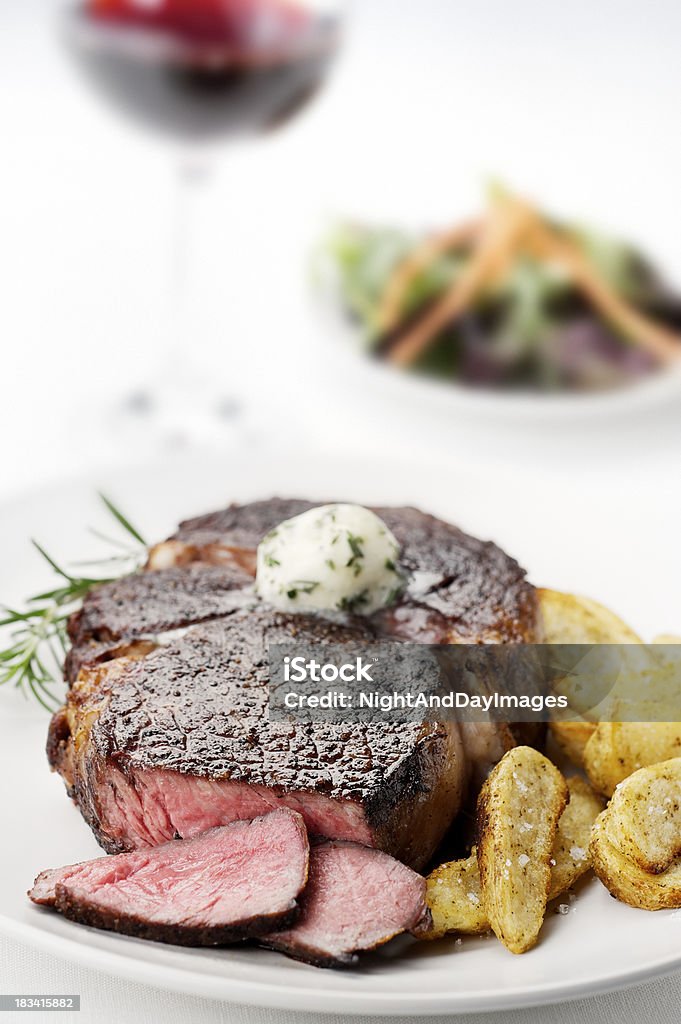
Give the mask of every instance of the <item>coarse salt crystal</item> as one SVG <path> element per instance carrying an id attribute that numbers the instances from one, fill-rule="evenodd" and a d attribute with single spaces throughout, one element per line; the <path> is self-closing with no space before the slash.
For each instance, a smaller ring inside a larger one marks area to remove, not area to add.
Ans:
<path id="1" fill-rule="evenodd" d="M 570 856 L 576 863 L 580 863 L 584 860 L 586 856 L 586 852 L 584 848 L 575 845 L 570 848 Z"/>
<path id="2" fill-rule="evenodd" d="M 467 895 L 468 900 L 475 906 L 479 905 L 480 901 L 479 897 L 473 892 L 469 892 Z"/>
<path id="3" fill-rule="evenodd" d="M 516 783 L 517 787 L 522 794 L 528 791 L 527 785 L 518 777 L 517 772 L 513 771 L 512 776 Z"/>
<path id="4" fill-rule="evenodd" d="M 563 915 L 567 915 L 570 910 L 569 904 L 560 904 L 557 909 L 559 914 Z"/>
<path id="5" fill-rule="evenodd" d="M 521 854 L 518 858 L 518 863 L 521 868 L 524 868 L 530 861 L 530 857 L 525 854 Z"/>

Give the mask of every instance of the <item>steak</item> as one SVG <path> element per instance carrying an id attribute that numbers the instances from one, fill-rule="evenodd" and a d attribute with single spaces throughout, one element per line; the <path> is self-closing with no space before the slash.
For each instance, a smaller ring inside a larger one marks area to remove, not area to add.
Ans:
<path id="1" fill-rule="evenodd" d="M 148 567 L 153 569 L 199 562 L 222 565 L 234 565 L 247 571 L 254 576 L 256 569 L 256 550 L 263 537 L 283 521 L 294 517 L 314 507 L 316 503 L 304 500 L 272 498 L 243 505 L 231 505 L 225 509 L 192 519 L 181 523 L 178 530 L 172 537 L 151 549 Z"/>
<path id="2" fill-rule="evenodd" d="M 540 637 L 536 594 L 519 565 L 492 543 L 476 540 L 455 527 L 413 508 L 375 508 L 401 544 L 400 566 L 408 587 L 396 605 L 369 618 L 342 621 L 277 613 L 259 601 L 252 588 L 257 544 L 277 524 L 314 506 L 309 501 L 276 499 L 231 507 L 181 524 L 175 536 L 151 550 L 146 571 L 93 589 L 68 627 L 74 645 L 67 659 L 66 675 L 73 684 L 65 707 L 55 714 L 49 733 L 48 755 L 103 847 L 112 854 L 142 848 L 264 813 L 283 804 L 301 812 L 312 834 L 379 848 L 418 868 L 426 864 L 459 808 L 470 777 L 479 778 L 515 739 L 506 726 L 392 725 L 386 723 L 339 726 L 269 722 L 267 715 L 268 643 L 298 641 L 318 644 L 353 644 L 378 638 L 438 644 L 531 641 Z M 182 629 L 183 633 L 170 640 L 158 635 Z"/>
<path id="3" fill-rule="evenodd" d="M 309 881 L 301 899 L 301 915 L 293 926 L 266 937 L 261 943 L 295 958 L 322 967 L 346 966 L 356 961 L 358 952 L 375 949 L 399 934 L 415 929 L 428 915 L 425 902 L 425 879 L 384 853 L 350 843 L 324 842 L 311 848 Z"/>
<path id="4" fill-rule="evenodd" d="M 477 540 L 454 526 L 413 508 L 373 507 L 373 511 L 384 521 L 401 545 L 399 568 L 409 585 L 398 605 L 374 617 L 377 630 L 387 637 L 425 643 L 505 643 L 537 641 L 540 632 L 537 596 L 522 567 L 493 543 Z M 174 536 L 151 550 L 149 567 L 198 562 L 234 565 L 255 574 L 256 548 L 265 535 L 278 524 L 315 506 L 307 500 L 276 499 L 235 506 L 182 523 Z"/>
<path id="5" fill-rule="evenodd" d="M 255 600 L 252 577 L 237 566 L 218 566 L 195 564 L 133 574 L 92 589 L 83 603 L 83 608 L 69 620 L 69 636 L 73 644 L 64 670 L 69 682 L 73 682 L 81 668 L 88 664 L 95 664 L 131 653 L 132 642 L 161 633 L 223 616 Z"/>
<path id="6" fill-rule="evenodd" d="M 418 723 L 400 726 L 383 722 L 341 725 L 268 720 L 269 643 L 356 644 L 374 637 L 364 621 L 339 623 L 308 616 L 286 615 L 260 605 L 187 630 L 180 638 L 138 659 L 123 658 L 82 671 L 70 691 L 67 704 L 52 720 L 48 744 L 50 763 L 64 776 L 71 794 L 105 850 L 115 853 L 153 846 L 177 837 L 186 838 L 238 819 L 250 819 L 282 805 L 300 812 L 312 834 L 357 842 L 386 851 L 414 867 L 426 864 L 460 807 L 468 777 L 457 724 Z"/>
<path id="7" fill-rule="evenodd" d="M 217 946 L 268 933 L 277 928 L 290 926 L 299 914 L 297 900 L 307 882 L 309 846 L 301 815 L 282 809 L 249 822 L 239 822 L 209 831 L 194 839 L 166 843 L 147 850 L 110 857 L 41 873 L 28 896 L 36 903 L 52 907 L 69 919 L 91 926 L 141 938 L 187 946 Z"/>
<path id="8" fill-rule="evenodd" d="M 539 625 L 538 603 L 535 588 L 527 581 L 525 571 L 496 545 L 473 538 L 454 526 L 414 508 L 374 508 L 375 512 L 392 531 L 401 547 L 399 567 L 408 584 L 404 597 L 395 606 L 377 614 L 375 621 L 382 634 L 396 639 L 433 644 L 461 643 L 469 644 L 534 642 L 538 639 Z"/>

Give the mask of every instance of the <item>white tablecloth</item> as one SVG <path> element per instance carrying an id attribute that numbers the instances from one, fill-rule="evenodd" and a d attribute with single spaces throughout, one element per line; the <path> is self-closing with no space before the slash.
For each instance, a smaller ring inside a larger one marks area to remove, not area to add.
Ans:
<path id="1" fill-rule="evenodd" d="M 339 1015 L 311 1015 L 303 1017 L 298 1013 L 237 1006 L 166 992 L 150 987 L 123 981 L 35 951 L 25 946 L 0 937 L 0 993 L 60 993 L 81 996 L 81 1012 L 31 1013 L 26 1024 L 44 1020 L 49 1024 L 170 1024 L 317 1024 L 355 1020 L 360 1024 L 388 1022 L 390 1018 L 350 1018 Z M 681 972 L 672 977 L 601 997 L 548 1007 L 513 1011 L 502 1014 L 467 1015 L 457 1018 L 460 1024 L 556 1024 L 647 1024 L 650 1020 L 660 1024 L 678 1024 L 681 1001 Z M 435 1024 L 453 1019 L 444 1017 L 429 1018 Z M 18 1019 L 14 1013 L 8 1020 Z"/>

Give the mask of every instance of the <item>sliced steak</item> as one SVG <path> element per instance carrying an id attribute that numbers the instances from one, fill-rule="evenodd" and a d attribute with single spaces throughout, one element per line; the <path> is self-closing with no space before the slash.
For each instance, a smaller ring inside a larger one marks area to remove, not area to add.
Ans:
<path id="1" fill-rule="evenodd" d="M 379 627 L 386 635 L 409 641 L 437 644 L 456 643 L 507 643 L 532 642 L 538 638 L 539 624 L 538 605 L 535 588 L 527 581 L 525 571 L 510 557 L 494 544 L 473 538 L 454 526 L 414 508 L 375 508 L 375 512 L 393 532 L 401 547 L 400 567 L 409 584 L 406 593 L 398 605 L 376 616 Z"/>
<path id="2" fill-rule="evenodd" d="M 229 613 L 248 599 L 253 602 L 252 577 L 237 567 L 191 565 L 152 572 L 136 573 L 94 588 L 87 596 L 81 610 L 69 621 L 69 637 L 75 645 L 86 640 L 109 641 L 162 632 L 214 618 Z"/>
<path id="3" fill-rule="evenodd" d="M 375 623 L 384 635 L 410 641 L 437 644 L 454 642 L 465 643 L 532 642 L 540 638 L 538 604 L 534 587 L 527 580 L 523 568 L 493 543 L 477 540 L 454 526 L 414 508 L 377 507 L 372 510 L 387 524 L 401 545 L 400 569 L 409 583 L 407 592 L 397 606 L 377 616 Z M 255 550 L 265 534 L 284 520 L 304 512 L 316 504 L 303 500 L 277 498 L 244 505 L 233 505 L 224 510 L 182 523 L 176 535 L 152 550 L 149 563 L 151 567 L 197 561 L 235 564 L 255 574 Z"/>
<path id="4" fill-rule="evenodd" d="M 124 657 L 130 658 L 143 657 L 155 650 L 157 646 L 156 641 L 148 637 L 135 640 L 109 641 L 86 641 L 70 648 L 66 657 L 64 665 L 64 677 L 68 684 L 72 685 L 81 670 L 85 668 L 91 668 Z"/>
<path id="5" fill-rule="evenodd" d="M 185 946 L 211 946 L 224 945 L 291 925 L 299 913 L 297 900 L 307 882 L 309 849 L 306 831 L 300 814 L 282 809 L 249 822 L 240 822 L 210 831 L 194 839 L 166 843 L 149 850 L 109 857 L 41 873 L 28 895 L 36 903 L 52 907 L 67 917 L 86 925 L 151 940 Z"/>
<path id="6" fill-rule="evenodd" d="M 176 533 L 168 540 L 152 548 L 149 559 L 149 568 L 164 568 L 170 565 L 182 565 L 197 561 L 212 564 L 232 564 L 243 568 L 255 575 L 255 550 L 265 535 L 280 523 L 314 507 L 315 503 L 303 500 L 273 498 L 242 505 L 231 505 L 225 509 L 183 522 Z"/>
<path id="7" fill-rule="evenodd" d="M 155 845 L 176 837 L 190 837 L 233 820 L 251 818 L 283 804 L 301 812 L 312 834 L 361 842 L 387 851 L 415 867 L 427 862 L 460 807 L 467 774 L 457 725 L 426 723 L 396 726 L 385 722 L 344 725 L 268 721 L 269 643 L 298 641 L 319 644 L 357 643 L 373 636 L 362 621 L 342 625 L 313 617 L 284 615 L 262 606 L 187 631 L 179 640 L 137 660 L 121 659 L 81 673 L 70 692 L 67 705 L 53 718 L 48 745 L 50 762 L 64 777 L 72 795 L 102 846 L 113 853 Z"/>
<path id="8" fill-rule="evenodd" d="M 425 902 L 425 879 L 386 854 L 351 843 L 325 842 L 311 848 L 309 883 L 301 898 L 301 914 L 295 925 L 264 938 L 263 944 L 297 959 L 322 967 L 346 966 L 356 961 L 358 952 L 375 949 L 398 935 L 416 928 L 428 914 Z"/>
<path id="9" fill-rule="evenodd" d="M 192 565 L 132 574 L 116 581 L 93 588 L 84 600 L 81 610 L 71 617 L 68 628 L 73 645 L 66 659 L 65 677 L 71 684 L 84 666 L 98 664 L 120 657 L 148 653 L 151 647 L 147 639 L 158 634 L 223 616 L 255 602 L 252 577 L 237 566 Z"/>

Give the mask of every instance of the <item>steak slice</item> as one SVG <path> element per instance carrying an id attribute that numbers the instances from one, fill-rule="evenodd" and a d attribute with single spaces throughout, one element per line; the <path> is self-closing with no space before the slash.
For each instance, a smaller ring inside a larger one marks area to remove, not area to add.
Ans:
<path id="1" fill-rule="evenodd" d="M 168 540 L 152 548 L 149 559 L 149 568 L 164 568 L 170 565 L 182 565 L 198 561 L 213 564 L 231 564 L 245 569 L 254 576 L 256 569 L 255 551 L 260 542 L 267 533 L 282 522 L 314 507 L 316 503 L 304 500 L 274 498 L 242 505 L 233 504 L 222 510 L 198 517 L 181 523 L 177 532 Z"/>
<path id="2" fill-rule="evenodd" d="M 396 606 L 378 614 L 376 619 L 379 629 L 388 636 L 409 641 L 437 644 L 456 643 L 519 643 L 536 641 L 539 633 L 539 613 L 535 588 L 527 581 L 525 572 L 518 563 L 494 544 L 476 539 L 450 524 L 413 508 L 374 508 L 375 512 L 393 532 L 401 547 L 400 569 L 409 583 L 404 597 Z"/>
<path id="3" fill-rule="evenodd" d="M 301 913 L 295 925 L 261 939 L 263 945 L 319 967 L 335 967 L 346 966 L 356 961 L 358 952 L 375 949 L 399 934 L 415 929 L 428 914 L 425 902 L 425 879 L 386 854 L 351 843 L 341 842 L 324 842 L 311 848 L 309 882 L 301 898 Z"/>
<path id="4" fill-rule="evenodd" d="M 81 610 L 70 618 L 68 628 L 72 645 L 65 668 L 66 678 L 72 683 L 82 667 L 126 655 L 131 642 L 228 614 L 255 601 L 251 576 L 237 566 L 218 566 L 194 564 L 155 571 L 136 573 L 92 589 L 85 598 Z"/>
<path id="5" fill-rule="evenodd" d="M 399 568 L 408 582 L 408 590 L 397 606 L 377 615 L 376 625 L 383 635 L 409 641 L 437 644 L 455 642 L 463 643 L 532 642 L 541 638 L 536 592 L 518 563 L 494 544 L 475 539 L 454 526 L 414 508 L 373 507 L 373 511 L 388 525 L 402 547 Z M 303 500 L 277 498 L 232 507 L 184 522 L 174 536 L 151 551 L 149 565 L 153 568 L 163 565 L 199 562 L 237 565 L 255 574 L 256 547 L 267 533 L 281 522 L 314 507 L 315 503 Z"/>
<path id="6" fill-rule="evenodd" d="M 111 641 L 170 630 L 227 614 L 244 603 L 244 589 L 252 585 L 252 577 L 237 567 L 191 565 L 152 572 L 136 573 L 92 589 L 84 600 L 82 609 L 69 620 L 69 637 L 75 645 L 86 640 Z M 246 595 L 253 602 L 254 596 L 249 590 Z"/>
<path id="7" fill-rule="evenodd" d="M 52 907 L 69 919 L 94 927 L 161 942 L 189 946 L 213 946 L 224 945 L 292 925 L 298 913 L 297 899 L 307 883 L 309 847 L 302 817 L 291 811 L 282 809 L 249 822 L 239 822 L 210 831 L 194 839 L 166 843 L 149 850 L 109 857 L 41 873 L 29 894 L 33 902 Z"/>
<path id="8" fill-rule="evenodd" d="M 284 804 L 300 812 L 312 834 L 358 842 L 382 849 L 415 866 L 426 864 L 461 805 L 467 770 L 456 724 L 423 723 L 398 726 L 384 722 L 341 725 L 268 721 L 269 643 L 357 644 L 374 636 L 363 621 L 341 624 L 314 617 L 284 615 L 262 605 L 186 631 L 180 639 L 137 660 L 121 659 L 80 673 L 64 707 L 52 720 L 48 743 L 49 762 L 64 776 L 71 794 L 107 852 L 120 852 L 156 845 L 177 837 L 186 838 L 234 820 L 252 818 Z"/>

